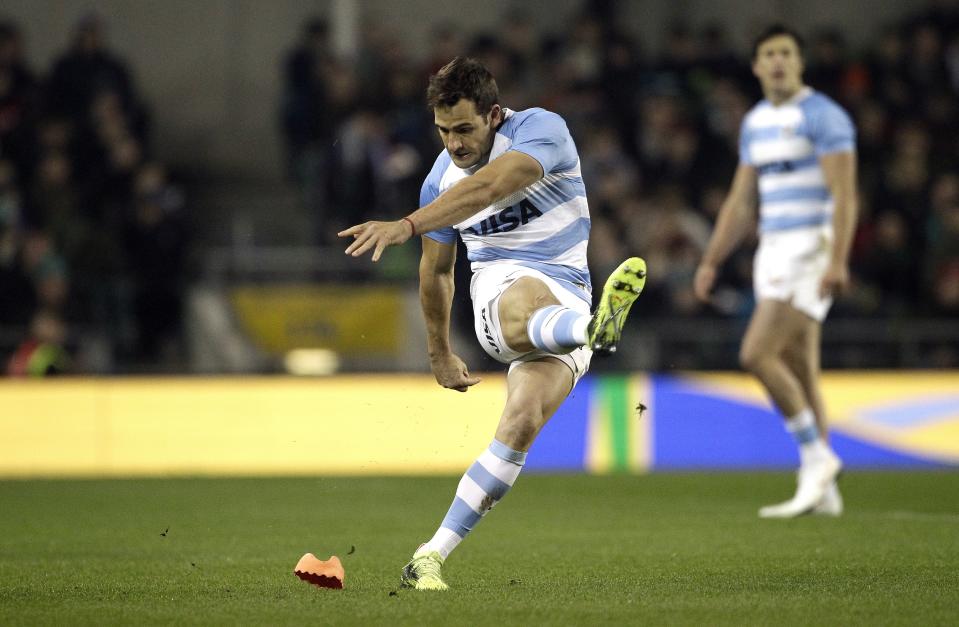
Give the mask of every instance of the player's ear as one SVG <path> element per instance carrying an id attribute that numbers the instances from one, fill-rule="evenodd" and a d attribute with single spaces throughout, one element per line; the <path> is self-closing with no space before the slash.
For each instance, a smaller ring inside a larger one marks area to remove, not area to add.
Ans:
<path id="1" fill-rule="evenodd" d="M 498 104 L 493 104 L 489 114 L 490 118 L 490 126 L 496 127 L 502 122 L 503 118 L 503 114 L 502 107 Z"/>

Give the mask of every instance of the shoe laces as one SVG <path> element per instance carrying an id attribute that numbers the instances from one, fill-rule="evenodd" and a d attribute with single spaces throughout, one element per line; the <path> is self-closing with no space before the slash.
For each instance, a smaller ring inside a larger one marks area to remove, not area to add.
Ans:
<path id="1" fill-rule="evenodd" d="M 608 304 L 610 311 L 610 316 L 597 331 L 598 335 L 604 333 L 611 324 L 614 334 L 618 334 L 621 330 L 620 315 L 627 305 L 623 303 L 618 307 L 613 307 L 613 296 L 611 295 L 608 299 Z"/>
<path id="2" fill-rule="evenodd" d="M 413 568 L 419 579 L 425 576 L 441 578 L 441 562 L 431 555 L 424 555 L 414 560 Z"/>

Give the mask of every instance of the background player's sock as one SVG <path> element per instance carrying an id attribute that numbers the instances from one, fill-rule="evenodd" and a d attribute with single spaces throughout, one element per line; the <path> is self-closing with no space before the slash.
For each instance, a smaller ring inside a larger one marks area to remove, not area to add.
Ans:
<path id="1" fill-rule="evenodd" d="M 799 448 L 801 466 L 805 466 L 809 463 L 817 461 L 830 454 L 830 448 L 822 437 L 817 425 L 814 414 L 810 408 L 806 408 L 794 416 L 786 419 L 786 428 L 793 437 Z"/>
<path id="2" fill-rule="evenodd" d="M 437 551 L 445 559 L 479 521 L 508 491 L 522 469 L 527 453 L 515 450 L 494 439 L 487 450 L 483 452 L 468 470 L 459 483 L 453 503 L 436 533 L 421 550 Z"/>
<path id="3" fill-rule="evenodd" d="M 527 324 L 527 331 L 530 341 L 536 348 L 557 354 L 565 353 L 587 343 L 587 329 L 591 316 L 560 305 L 551 305 L 533 312 Z"/>

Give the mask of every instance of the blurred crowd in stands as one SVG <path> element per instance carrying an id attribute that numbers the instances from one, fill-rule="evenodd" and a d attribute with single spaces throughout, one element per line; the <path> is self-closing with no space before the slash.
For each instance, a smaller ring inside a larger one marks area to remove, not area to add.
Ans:
<path id="1" fill-rule="evenodd" d="M 737 163 L 738 132 L 743 115 L 761 96 L 744 46 L 733 44 L 722 26 L 670 25 L 660 49 L 652 50 L 613 12 L 614 2 L 594 2 L 581 14 L 570 15 L 565 32 L 542 33 L 531 15 L 518 8 L 501 17 L 496 32 L 475 33 L 453 23 L 434 26 L 425 56 L 385 23 L 364 22 L 356 55 L 341 59 L 332 51 L 330 25 L 323 19 L 310 20 L 282 60 L 281 134 L 287 149 L 287 170 L 318 225 L 316 242 L 341 247 L 334 234 L 344 226 L 373 218 L 397 218 L 416 208 L 420 185 L 441 148 L 423 97 L 428 76 L 458 54 L 482 58 L 498 79 L 502 104 L 516 110 L 540 105 L 564 116 L 578 145 L 592 213 L 591 265 L 596 285 L 623 256 L 642 254 L 652 268 L 643 307 L 646 316 L 744 318 L 752 308 L 750 246 L 727 263 L 714 306 L 702 306 L 692 297 L 691 280 Z M 10 374 L 153 371 L 183 361 L 182 318 L 189 241 L 182 186 L 153 155 L 149 111 L 124 60 L 109 49 L 103 20 L 90 14 L 77 23 L 65 50 L 46 71 L 36 73 L 26 64 L 23 38 L 17 24 L 0 21 L 0 346 L 13 350 L 0 358 Z M 959 316 L 959 7 L 956 2 L 930 3 L 931 8 L 884 27 L 861 49 L 847 46 L 841 27 L 806 34 L 806 82 L 841 102 L 857 123 L 861 212 L 853 253 L 854 290 L 833 309 L 833 316 L 897 319 Z M 400 264 L 389 275 L 415 277 L 416 255 L 388 254 L 383 265 Z M 469 321 L 469 307 L 462 301 L 459 318 Z"/>
<path id="2" fill-rule="evenodd" d="M 680 23 L 669 27 L 662 51 L 651 53 L 617 17 L 600 9 L 572 16 L 566 33 L 540 33 L 531 15 L 519 10 L 503 16 L 495 33 L 468 33 L 454 23 L 435 27 L 426 61 L 413 58 L 401 35 L 380 24 L 363 26 L 361 50 L 356 59 L 339 59 L 331 52 L 328 25 L 319 19 L 306 23 L 300 44 L 286 58 L 282 124 L 289 152 L 289 170 L 320 219 L 320 240 L 333 244 L 339 228 L 367 219 L 403 216 L 416 207 L 419 186 L 441 148 L 423 101 L 427 76 L 459 53 L 482 58 L 498 80 L 503 105 L 517 110 L 538 105 L 563 115 L 579 148 L 592 213 L 591 262 L 595 286 L 623 257 L 641 253 L 652 268 L 642 307 L 647 314 L 669 316 L 746 316 L 752 308 L 750 246 L 727 264 L 715 307 L 703 307 L 692 297 L 691 280 L 737 163 L 737 140 L 742 117 L 761 96 L 746 50 L 733 47 L 722 26 L 695 29 Z M 878 31 L 865 49 L 851 50 L 839 28 L 807 34 L 805 82 L 833 97 L 847 109 L 858 125 L 861 208 L 853 255 L 854 289 L 834 310 L 834 316 L 933 316 L 959 313 L 959 4 L 943 3 Z"/>
<path id="3" fill-rule="evenodd" d="M 186 236 L 182 217 L 183 193 L 169 180 L 167 168 L 151 157 L 149 118 L 128 67 L 106 45 L 104 23 L 97 15 L 87 15 L 77 24 L 67 50 L 42 75 L 34 74 L 25 61 L 23 37 L 16 23 L 0 22 L 0 326 L 3 345 L 16 347 L 4 365 L 10 375 L 34 375 L 78 371 L 106 372 L 129 371 L 137 364 L 157 365 L 181 352 L 179 336 Z"/>

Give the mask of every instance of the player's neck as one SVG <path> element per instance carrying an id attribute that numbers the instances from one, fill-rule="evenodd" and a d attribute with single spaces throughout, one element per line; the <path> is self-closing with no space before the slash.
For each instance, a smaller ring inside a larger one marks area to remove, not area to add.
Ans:
<path id="1" fill-rule="evenodd" d="M 767 100 L 774 106 L 779 106 L 793 99 L 802 92 L 806 86 L 801 83 L 794 89 L 772 90 L 767 91 L 764 95 Z"/>

